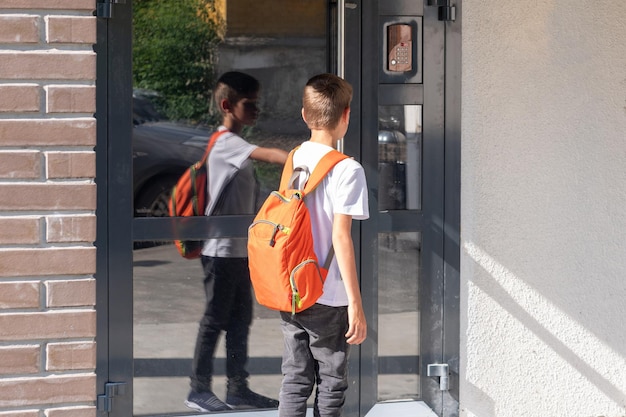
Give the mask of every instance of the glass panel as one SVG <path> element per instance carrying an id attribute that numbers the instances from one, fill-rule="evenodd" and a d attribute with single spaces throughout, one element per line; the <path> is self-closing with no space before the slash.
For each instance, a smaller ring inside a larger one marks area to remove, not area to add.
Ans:
<path id="1" fill-rule="evenodd" d="M 378 139 L 379 149 L 378 168 L 379 178 L 378 207 L 380 211 L 388 210 L 421 209 L 421 155 L 422 139 L 421 130 L 422 106 L 418 105 L 379 106 L 379 128 Z"/>
<path id="2" fill-rule="evenodd" d="M 419 355 L 419 321 L 418 286 L 421 252 L 421 234 L 417 232 L 403 232 L 379 233 L 378 280 L 379 295 L 378 308 L 379 312 L 378 323 L 378 401 L 419 398 L 419 375 L 418 371 Z"/>
<path id="3" fill-rule="evenodd" d="M 218 76 L 225 72 L 235 70 L 247 73 L 260 80 L 260 115 L 256 126 L 244 129 L 242 136 L 252 143 L 289 150 L 307 138 L 309 133 L 300 115 L 302 89 L 307 79 L 316 74 L 328 71 L 329 61 L 327 20 L 329 3 L 325 0 L 294 2 L 287 0 L 245 0 L 228 2 L 228 14 L 223 0 L 182 0 L 174 2 L 158 2 L 135 0 L 133 23 L 133 106 L 134 110 L 133 151 L 134 212 L 137 217 L 167 215 L 167 200 L 170 190 L 183 171 L 202 157 L 209 135 L 220 124 L 220 115 L 211 100 L 211 91 Z M 278 186 L 279 167 L 256 164 L 262 195 Z M 206 5 L 198 11 L 197 4 Z"/>
<path id="4" fill-rule="evenodd" d="M 135 216 L 166 217 L 169 191 L 185 169 L 202 157 L 209 134 L 220 124 L 220 118 L 211 102 L 211 90 L 217 77 L 226 71 L 242 71 L 260 80 L 260 116 L 255 126 L 244 129 L 241 135 L 251 143 L 288 150 L 307 139 L 309 132 L 300 116 L 302 89 L 307 79 L 318 73 L 329 71 L 328 34 L 327 22 L 329 6 L 328 0 L 297 2 L 289 0 L 244 0 L 228 2 L 228 14 L 223 0 L 179 0 L 172 2 L 133 0 L 133 70 L 134 92 L 133 171 Z M 134 301 L 133 312 L 135 369 L 133 403 L 135 415 L 180 415 L 192 412 L 184 404 L 190 389 L 190 374 L 199 322 L 205 309 L 204 278 L 200 260 L 184 260 L 171 243 L 136 241 L 134 253 Z M 263 395 L 277 399 L 281 378 L 280 370 L 282 339 L 278 314 L 254 303 L 252 324 L 250 329 L 248 371 L 250 388 Z M 277 186 L 282 166 L 255 163 L 256 176 L 260 186 L 258 204 Z M 226 392 L 224 332 L 214 362 L 213 391 L 224 401 Z"/>
<path id="5" fill-rule="evenodd" d="M 198 324 L 204 310 L 205 300 L 203 285 L 204 274 L 199 260 L 184 260 L 172 244 L 134 250 L 134 319 L 133 323 L 134 341 L 134 415 L 163 415 L 169 413 L 185 413 L 190 411 L 184 403 L 190 388 L 189 377 L 198 328 Z M 253 322 L 250 328 L 248 370 L 251 374 L 249 384 L 253 391 L 277 399 L 281 380 L 282 334 L 280 328 L 278 313 L 260 306 L 255 302 L 253 306 Z M 214 391 L 220 398 L 225 399 L 225 350 L 222 336 L 214 360 Z"/>

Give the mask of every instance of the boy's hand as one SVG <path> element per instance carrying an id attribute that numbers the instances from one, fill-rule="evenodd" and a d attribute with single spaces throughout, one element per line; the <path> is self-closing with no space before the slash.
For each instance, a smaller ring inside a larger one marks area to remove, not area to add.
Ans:
<path id="1" fill-rule="evenodd" d="M 348 319 L 349 327 L 347 332 L 345 335 L 347 338 L 347 343 L 357 345 L 361 343 L 366 339 L 367 333 L 367 325 L 364 313 L 362 307 L 352 304 L 348 306 Z"/>

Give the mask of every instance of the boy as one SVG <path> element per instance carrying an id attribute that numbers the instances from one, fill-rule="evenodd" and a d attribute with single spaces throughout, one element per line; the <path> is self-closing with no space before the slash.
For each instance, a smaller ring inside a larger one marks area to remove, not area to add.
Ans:
<path id="1" fill-rule="evenodd" d="M 192 367 L 191 390 L 185 403 L 189 407 L 201 412 L 224 411 L 233 408 L 277 408 L 278 401 L 259 395 L 249 389 L 247 380 L 249 375 L 245 368 L 248 356 L 248 337 L 252 316 L 252 293 L 247 260 L 247 238 L 217 238 L 207 240 L 204 245 L 201 260 L 205 275 L 206 308 L 199 327 Z M 227 72 L 218 79 L 214 92 L 214 100 L 222 115 L 222 124 L 218 130 L 227 132 L 220 136 L 211 151 L 208 159 L 207 206 L 206 215 L 235 215 L 254 214 L 258 187 L 252 163 L 252 159 L 284 165 L 288 153 L 280 149 L 258 147 L 247 142 L 239 136 L 244 126 L 254 126 L 259 114 L 257 103 L 260 86 L 255 78 L 241 72 Z M 226 331 L 226 362 L 227 388 L 226 403 L 222 402 L 212 391 L 213 358 L 221 331 Z"/>
<path id="2" fill-rule="evenodd" d="M 282 364 L 283 379 L 280 394 L 279 417 L 305 417 L 307 400 L 317 382 L 317 388 L 314 405 L 314 416 L 340 416 L 348 385 L 347 376 L 347 363 L 350 344 L 359 344 L 365 340 L 367 331 L 359 287 L 351 230 L 352 218 L 361 220 L 369 217 L 366 180 L 362 166 L 353 159 L 348 158 L 338 163 L 315 190 L 305 198 L 311 217 L 315 250 L 319 260 L 323 263 L 332 243 L 335 253 L 324 286 L 324 293 L 313 307 L 293 315 L 289 312 L 281 312 L 281 324 L 285 345 Z M 312 172 L 319 160 L 336 145 L 348 129 L 352 88 L 346 81 L 332 74 L 321 74 L 310 79 L 304 88 L 302 116 L 311 132 L 310 140 L 302 144 L 293 156 L 294 166 L 305 166 Z"/>

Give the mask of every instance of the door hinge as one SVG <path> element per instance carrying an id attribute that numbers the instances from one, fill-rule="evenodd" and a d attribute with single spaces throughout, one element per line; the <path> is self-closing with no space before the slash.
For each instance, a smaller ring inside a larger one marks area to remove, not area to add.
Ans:
<path id="1" fill-rule="evenodd" d="M 456 7 L 450 4 L 450 0 L 428 0 L 428 5 L 433 6 L 438 6 L 438 20 L 443 21 L 456 21 Z"/>
<path id="2" fill-rule="evenodd" d="M 114 17 L 114 4 L 122 4 L 126 3 L 126 0 L 102 0 L 97 3 L 96 17 L 105 18 L 109 19 Z"/>
<path id="3" fill-rule="evenodd" d="M 432 377 L 439 377 L 439 387 L 441 391 L 449 391 L 449 368 L 448 364 L 427 364 L 427 376 Z"/>
<path id="4" fill-rule="evenodd" d="M 97 396 L 97 410 L 109 413 L 113 408 L 113 400 L 115 397 L 122 396 L 126 394 L 126 382 L 120 382 L 114 383 L 110 382 L 105 384 L 105 394 Z"/>

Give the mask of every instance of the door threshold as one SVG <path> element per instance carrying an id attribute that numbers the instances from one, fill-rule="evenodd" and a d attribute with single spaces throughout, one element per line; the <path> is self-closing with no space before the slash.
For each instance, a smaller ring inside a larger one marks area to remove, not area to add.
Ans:
<path id="1" fill-rule="evenodd" d="M 367 413 L 365 417 L 386 417 L 390 416 L 399 417 L 438 417 L 423 401 L 416 401 L 408 400 L 406 401 L 393 401 L 378 403 Z"/>
<path id="2" fill-rule="evenodd" d="M 386 417 L 390 416 L 399 417 L 438 417 L 423 401 L 390 401 L 375 404 L 373 408 L 367 413 L 365 417 Z M 234 410 L 222 413 L 198 414 L 191 414 L 196 417 L 278 417 L 278 410 Z M 308 407 L 306 417 L 313 417 L 313 409 Z M 190 414 L 185 414 L 179 417 L 189 417 Z"/>

